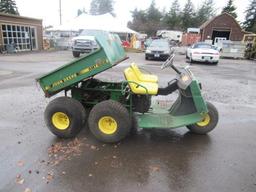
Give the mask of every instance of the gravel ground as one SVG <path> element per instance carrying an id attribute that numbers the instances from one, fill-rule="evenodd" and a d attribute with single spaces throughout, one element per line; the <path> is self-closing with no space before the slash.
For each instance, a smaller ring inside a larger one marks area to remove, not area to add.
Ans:
<path id="1" fill-rule="evenodd" d="M 74 59 L 70 51 L 58 51 L 56 52 L 43 52 L 12 55 L 0 55 L 0 160 L 0 191 L 17 192 L 30 191 L 64 191 L 69 192 L 90 191 L 94 192 L 125 191 L 194 192 L 224 192 L 237 191 L 256 192 L 256 145 L 255 141 L 256 135 L 255 120 L 256 108 L 256 61 L 221 59 L 218 66 L 203 64 L 193 64 L 190 68 L 203 85 L 203 95 L 218 108 L 220 119 L 217 128 L 206 136 L 191 135 L 186 128 L 171 130 L 142 130 L 137 134 L 115 145 L 106 145 L 95 140 L 86 128 L 73 140 L 62 140 L 58 139 L 50 133 L 44 123 L 43 113 L 46 106 L 51 99 L 46 98 L 34 79 Z M 139 66 L 159 76 L 161 86 L 165 86 L 176 75 L 171 69 L 160 70 L 161 61 L 145 61 L 143 54 L 130 53 L 130 58 L 117 66 L 97 76 L 105 80 L 120 81 L 124 79 L 122 71 L 132 62 L 136 62 Z M 177 54 L 175 58 L 175 65 L 180 66 L 188 65 L 181 49 L 177 49 Z M 167 97 L 158 97 L 154 99 L 174 101 L 177 92 Z"/>

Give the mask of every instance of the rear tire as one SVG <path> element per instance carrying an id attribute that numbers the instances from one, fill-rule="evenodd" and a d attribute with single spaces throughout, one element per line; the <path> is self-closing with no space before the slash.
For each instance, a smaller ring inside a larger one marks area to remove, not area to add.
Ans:
<path id="1" fill-rule="evenodd" d="M 208 112 L 207 117 L 206 115 L 205 119 L 200 122 L 196 123 L 192 125 L 188 125 L 187 127 L 192 133 L 201 134 L 206 134 L 211 131 L 215 128 L 218 122 L 219 116 L 218 117 L 218 112 L 215 106 L 209 102 L 207 102 Z"/>
<path id="2" fill-rule="evenodd" d="M 131 118 L 127 109 L 120 103 L 116 101 L 111 100 L 107 100 L 99 103 L 94 106 L 90 112 L 88 120 L 89 128 L 93 135 L 99 140 L 103 142 L 109 143 L 113 143 L 118 142 L 123 139 L 130 133 L 131 127 Z"/>
<path id="3" fill-rule="evenodd" d="M 80 57 L 80 52 L 74 51 L 72 52 L 73 56 L 74 57 L 76 58 Z"/>
<path id="4" fill-rule="evenodd" d="M 47 126 L 52 133 L 58 137 L 63 138 L 71 138 L 77 135 L 81 130 L 85 124 L 86 118 L 86 113 L 84 108 L 82 104 L 78 101 L 74 99 L 67 97 L 58 97 L 50 102 L 47 106 L 45 110 L 44 115 L 45 121 Z"/>

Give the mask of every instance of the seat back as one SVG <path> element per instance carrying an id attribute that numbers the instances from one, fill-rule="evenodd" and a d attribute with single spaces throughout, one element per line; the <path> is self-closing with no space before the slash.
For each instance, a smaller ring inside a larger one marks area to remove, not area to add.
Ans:
<path id="1" fill-rule="evenodd" d="M 138 79 L 139 80 L 143 82 L 148 82 L 157 83 L 158 81 L 158 77 L 155 75 L 148 74 L 146 73 L 142 73 L 138 66 L 134 63 L 132 63 L 130 67 L 134 72 Z"/>
<path id="2" fill-rule="evenodd" d="M 124 74 L 127 81 L 131 81 L 128 83 L 130 88 L 133 93 L 138 94 L 145 94 L 148 92 L 143 88 L 138 86 L 138 84 L 141 84 L 140 80 L 139 80 L 134 71 L 134 70 L 131 69 L 131 67 L 129 67 L 125 69 Z"/>
<path id="3" fill-rule="evenodd" d="M 133 93 L 138 94 L 143 94 L 156 95 L 158 91 L 158 85 L 157 83 L 141 81 L 135 73 L 133 69 L 130 67 L 129 67 L 125 69 L 124 72 L 125 77 L 128 82 L 130 88 Z"/>
<path id="4" fill-rule="evenodd" d="M 142 74 L 142 73 L 138 67 L 135 63 L 132 63 L 131 66 L 132 69 L 137 76 L 139 78 Z"/>
<path id="5" fill-rule="evenodd" d="M 133 70 L 129 67 L 125 69 L 124 72 L 125 77 L 127 81 L 133 81 L 137 83 L 140 83 L 140 81 L 134 71 L 135 70 Z"/>

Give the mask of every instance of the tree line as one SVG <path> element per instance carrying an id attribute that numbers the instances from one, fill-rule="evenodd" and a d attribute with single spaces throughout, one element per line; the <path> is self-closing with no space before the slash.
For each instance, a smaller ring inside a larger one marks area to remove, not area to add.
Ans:
<path id="1" fill-rule="evenodd" d="M 128 21 L 128 27 L 136 31 L 143 32 L 152 35 L 158 30 L 162 29 L 173 30 L 179 30 L 184 31 L 190 27 L 198 27 L 208 20 L 212 17 L 216 15 L 215 3 L 214 0 L 203 0 L 196 10 L 195 7 L 191 0 L 188 0 L 182 9 L 180 5 L 179 0 L 173 0 L 171 6 L 167 9 L 159 10 L 156 6 L 155 0 L 152 0 L 151 4 L 147 9 L 143 10 L 139 9 L 135 9 L 131 11 L 132 17 L 132 21 Z M 91 0 L 89 14 L 94 15 L 99 15 L 109 13 L 115 16 L 114 7 L 114 0 Z M 256 0 L 250 0 L 249 6 L 246 8 L 245 15 L 245 21 L 241 24 L 243 28 L 247 31 L 256 33 Z M 0 0 L 0 12 L 19 15 L 15 0 Z M 227 5 L 222 9 L 222 13 L 225 12 L 230 14 L 235 18 L 237 18 L 236 9 L 234 5 L 233 0 L 228 0 Z M 87 13 L 84 8 L 82 9 L 78 9 L 77 14 Z"/>
<path id="2" fill-rule="evenodd" d="M 187 0 L 187 1 L 183 9 L 182 9 L 178 0 L 174 0 L 170 7 L 167 11 L 165 9 L 161 11 L 156 7 L 155 0 L 153 0 L 150 5 L 148 9 L 144 10 L 140 10 L 136 9 L 132 11 L 132 20 L 128 24 L 129 27 L 135 30 L 142 31 L 148 34 L 153 35 L 155 31 L 160 29 L 175 30 L 179 30 L 184 31 L 190 27 L 198 27 L 217 13 L 214 7 L 214 0 L 204 0 L 201 4 L 197 10 L 196 10 L 194 5 L 191 0 Z"/>
<path id="3" fill-rule="evenodd" d="M 204 0 L 200 5 L 198 9 L 196 9 L 191 0 L 188 0 L 182 10 L 178 0 L 174 0 L 169 9 L 170 10 L 160 10 L 156 7 L 155 0 L 153 0 L 150 5 L 148 9 L 142 10 L 135 9 L 131 12 L 133 20 L 128 23 L 128 27 L 134 30 L 146 33 L 153 36 L 156 31 L 161 29 L 185 31 L 188 27 L 199 27 L 205 22 L 216 15 L 215 3 L 214 0 Z M 245 12 L 246 13 L 245 20 L 241 25 L 246 30 L 252 32 L 256 32 L 256 0 L 251 0 L 249 5 Z M 236 9 L 234 5 L 233 0 L 229 0 L 226 6 L 222 9 L 222 13 L 226 12 L 231 15 L 236 19 L 237 18 Z"/>

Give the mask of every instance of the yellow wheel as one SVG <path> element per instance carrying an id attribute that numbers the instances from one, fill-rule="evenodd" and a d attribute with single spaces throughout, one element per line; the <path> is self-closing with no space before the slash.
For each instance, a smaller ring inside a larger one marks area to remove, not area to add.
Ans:
<path id="1" fill-rule="evenodd" d="M 57 129 L 64 130 L 68 128 L 70 124 L 70 120 L 67 114 L 66 114 L 62 112 L 57 112 L 53 114 L 52 118 L 52 122 L 53 124 Z"/>
<path id="2" fill-rule="evenodd" d="M 80 131 L 83 127 L 84 123 L 85 125 L 86 115 L 85 110 L 82 104 L 78 101 L 74 99 L 67 97 L 58 97 L 50 102 L 46 108 L 45 113 L 45 121 L 47 126 L 52 133 L 59 137 L 64 138 L 70 138 L 76 136 Z"/>
<path id="3" fill-rule="evenodd" d="M 210 123 L 211 119 L 209 114 L 206 114 L 203 120 L 197 123 L 196 124 L 201 127 L 202 127 L 206 126 Z"/>
<path id="4" fill-rule="evenodd" d="M 116 101 L 111 100 L 107 100 L 99 103 L 94 106 L 91 111 L 89 115 L 88 122 L 89 128 L 93 135 L 100 141 L 110 143 L 117 142 L 124 138 L 130 133 L 131 127 L 131 121 L 129 113 L 127 109 L 120 103 Z"/>
<path id="5" fill-rule="evenodd" d="M 109 116 L 103 116 L 103 117 L 99 119 L 98 125 L 100 130 L 101 131 L 105 134 L 110 135 L 116 132 L 117 130 L 117 123 L 114 118 L 113 118 Z"/>
<path id="6" fill-rule="evenodd" d="M 218 112 L 214 105 L 208 102 L 207 103 L 208 113 L 206 114 L 205 115 L 201 121 L 191 125 L 188 125 L 187 128 L 192 132 L 198 134 L 205 134 L 209 132 L 215 128 L 218 122 Z"/>

